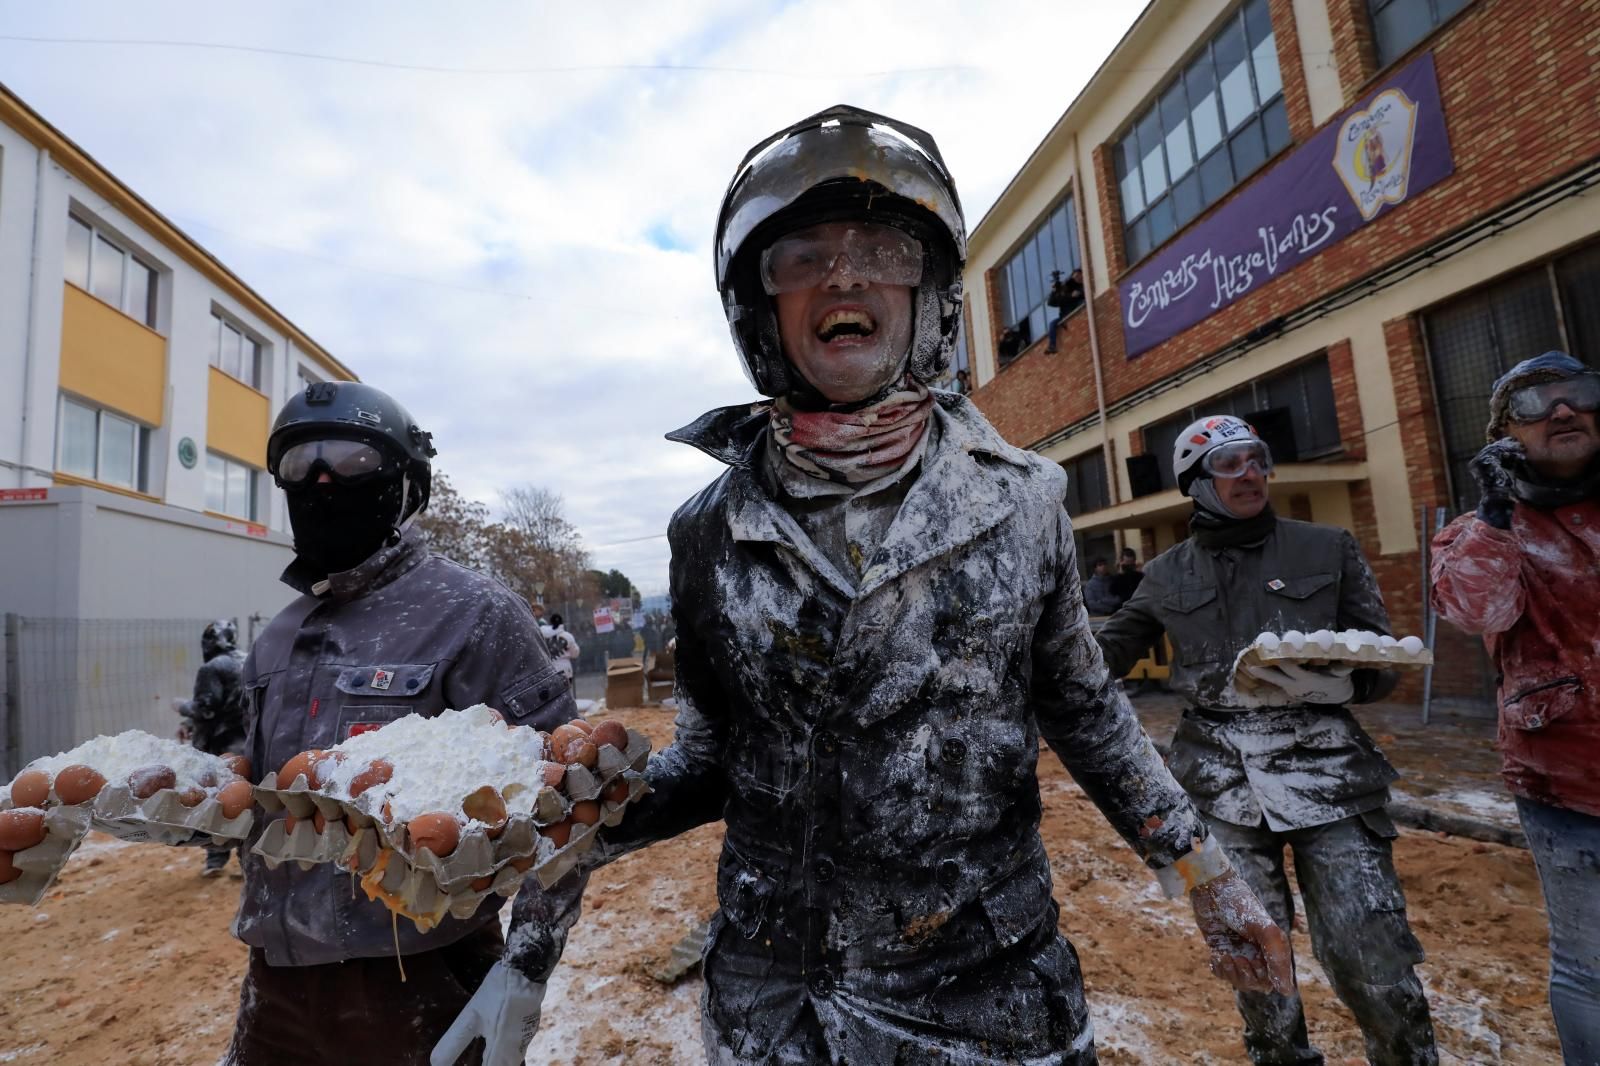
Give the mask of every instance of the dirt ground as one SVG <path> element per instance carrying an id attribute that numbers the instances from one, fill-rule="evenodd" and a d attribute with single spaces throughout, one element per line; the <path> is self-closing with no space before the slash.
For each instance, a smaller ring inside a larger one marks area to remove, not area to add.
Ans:
<path id="1" fill-rule="evenodd" d="M 245 951 L 227 932 L 240 882 L 199 879 L 200 851 L 118 843 L 96 835 L 73 858 L 50 895 L 36 908 L 9 907 L 0 912 L 0 1065 L 212 1066 L 227 1044 Z M 1046 812 L 1043 829 L 1062 906 L 1061 926 L 1080 952 L 1103 1063 L 1244 1063 L 1231 994 L 1209 974 L 1185 904 L 1163 901 L 1150 877 L 1047 752 L 1040 762 Z M 527 1061 L 555 1066 L 647 1066 L 701 1062 L 698 1015 L 700 984 L 694 975 L 669 988 L 652 977 L 680 936 L 714 909 L 714 870 L 722 831 L 710 825 L 598 871 L 587 894 L 584 913 L 546 998 L 544 1023 Z M 1545 1000 L 1545 924 L 1536 876 L 1529 854 L 1518 849 L 1405 831 L 1395 847 L 1414 925 L 1430 957 L 1422 969 L 1447 1063 L 1544 1065 L 1560 1060 Z M 1326 983 L 1301 932 L 1295 942 L 1313 1038 L 1333 1063 L 1363 1063 L 1359 1032 Z M 671 738 L 671 713 L 640 709 L 616 714 L 663 745 Z"/>

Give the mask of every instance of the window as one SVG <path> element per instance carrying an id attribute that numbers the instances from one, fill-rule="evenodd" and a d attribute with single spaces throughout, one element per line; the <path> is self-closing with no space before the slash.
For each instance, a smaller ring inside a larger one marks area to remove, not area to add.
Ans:
<path id="1" fill-rule="evenodd" d="M 208 452 L 206 471 L 206 510 L 252 521 L 257 519 L 256 494 L 259 471 L 213 452 Z"/>
<path id="2" fill-rule="evenodd" d="M 1004 365 L 1036 340 L 1044 336 L 1055 310 L 1046 305 L 1054 270 L 1066 276 L 1081 265 L 1073 219 L 1073 199 L 1069 195 L 1027 237 L 1020 248 L 996 271 L 1002 331 L 1015 328 L 1020 335 L 1015 343 L 1001 346 L 1000 363 Z"/>
<path id="3" fill-rule="evenodd" d="M 1387 66 L 1464 7 L 1470 0 L 1368 0 L 1376 42 L 1379 68 Z"/>
<path id="4" fill-rule="evenodd" d="M 323 378 L 309 369 L 302 363 L 296 363 L 297 391 L 302 392 L 311 385 L 322 382 Z M 958 353 L 963 350 L 958 347 Z M 964 336 L 959 343 L 964 340 Z"/>
<path id="5" fill-rule="evenodd" d="M 213 311 L 210 364 L 252 388 L 259 389 L 261 385 L 262 345 L 239 326 Z"/>
<path id="6" fill-rule="evenodd" d="M 1066 503 L 1069 515 L 1076 516 L 1110 506 L 1110 498 L 1103 449 L 1097 449 L 1062 464 L 1068 475 L 1068 485 Z"/>
<path id="7" fill-rule="evenodd" d="M 1128 262 L 1137 263 L 1290 143 L 1274 34 L 1266 0 L 1248 0 L 1171 80 L 1114 146 L 1113 161 L 1121 199 Z"/>
<path id="8" fill-rule="evenodd" d="M 106 410 L 102 410 L 62 396 L 60 409 L 57 469 L 64 473 L 142 492 L 146 488 L 145 467 L 149 430 L 135 422 Z"/>
<path id="9" fill-rule="evenodd" d="M 1145 454 L 1156 456 L 1163 489 L 1177 487 L 1170 460 L 1179 434 L 1196 419 L 1207 416 L 1229 414 L 1246 419 L 1275 409 L 1287 412 L 1280 417 L 1289 424 L 1283 428 L 1292 433 L 1294 461 L 1303 461 L 1333 456 L 1343 451 L 1329 366 L 1325 354 L 1253 382 L 1237 390 L 1203 402 L 1141 429 Z M 1271 442 L 1274 428 L 1258 417 L 1256 429 Z M 1277 462 L 1288 461 L 1282 442 L 1274 448 Z"/>
<path id="10" fill-rule="evenodd" d="M 1435 308 L 1422 316 L 1455 504 L 1464 511 L 1476 506 L 1479 491 L 1468 470 L 1470 461 L 1481 447 L 1494 380 L 1517 362 L 1552 349 L 1565 350 L 1592 367 L 1600 365 L 1600 246 L 1594 244 L 1554 262 L 1537 266 Z"/>
<path id="11" fill-rule="evenodd" d="M 149 327 L 155 328 L 158 272 L 119 245 L 114 239 L 98 232 L 89 224 L 69 214 L 65 254 L 65 279 Z"/>

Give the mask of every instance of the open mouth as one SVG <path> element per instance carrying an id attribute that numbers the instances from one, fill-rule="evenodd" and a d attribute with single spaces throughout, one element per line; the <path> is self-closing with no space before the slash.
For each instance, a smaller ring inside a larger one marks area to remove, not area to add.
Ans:
<path id="1" fill-rule="evenodd" d="M 848 338 L 861 339 L 870 337 L 876 332 L 877 324 L 872 315 L 862 308 L 835 309 L 826 314 L 818 325 L 815 331 L 816 337 L 825 344 Z"/>

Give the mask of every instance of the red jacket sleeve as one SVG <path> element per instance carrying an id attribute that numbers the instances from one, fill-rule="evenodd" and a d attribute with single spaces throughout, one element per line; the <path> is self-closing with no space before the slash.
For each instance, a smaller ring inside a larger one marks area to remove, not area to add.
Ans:
<path id="1" fill-rule="evenodd" d="M 1432 603 L 1443 617 L 1465 631 L 1476 634 L 1500 634 L 1512 628 L 1524 613 L 1525 591 L 1521 573 L 1522 549 L 1515 533 L 1498 529 L 1468 513 L 1456 519 L 1432 540 Z"/>

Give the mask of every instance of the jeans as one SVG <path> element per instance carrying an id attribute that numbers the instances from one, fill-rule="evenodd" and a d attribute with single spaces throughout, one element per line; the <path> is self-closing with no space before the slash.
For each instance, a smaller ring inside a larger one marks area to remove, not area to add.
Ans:
<path id="1" fill-rule="evenodd" d="M 1537 866 L 1546 903 L 1550 932 L 1550 958 L 1549 998 L 1566 1066 L 1597 1066 L 1600 1062 L 1600 818 L 1516 797 L 1519 816 Z"/>

